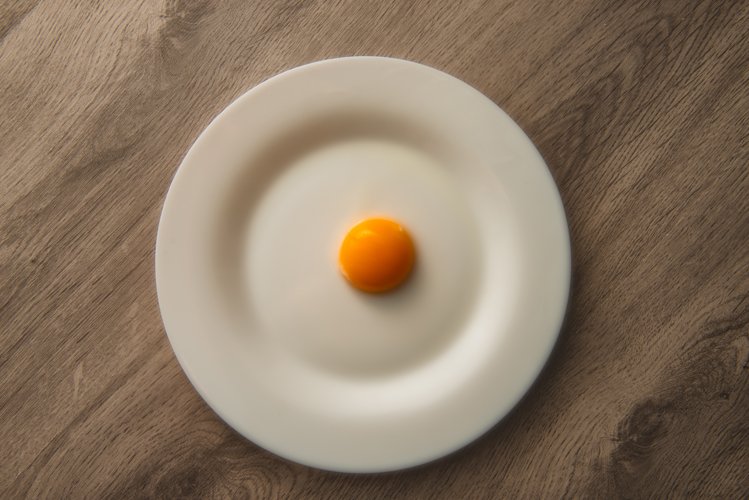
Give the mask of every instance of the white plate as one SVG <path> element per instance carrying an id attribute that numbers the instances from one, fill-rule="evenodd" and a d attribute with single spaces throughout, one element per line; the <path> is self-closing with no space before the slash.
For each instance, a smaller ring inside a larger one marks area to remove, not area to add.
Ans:
<path id="1" fill-rule="evenodd" d="M 528 138 L 494 103 L 464 83 L 435 69 L 407 61 L 373 57 L 355 57 L 324 61 L 292 69 L 257 86 L 229 106 L 204 131 L 187 154 L 170 187 L 160 221 L 156 249 L 156 276 L 159 302 L 168 337 L 182 367 L 202 397 L 231 426 L 257 444 L 288 459 L 324 469 L 365 472 L 399 469 L 432 460 L 470 443 L 505 416 L 529 388 L 553 349 L 565 311 L 570 281 L 570 243 L 562 205 L 548 168 Z M 382 214 L 402 222 L 415 237 L 418 268 L 406 286 L 392 294 L 375 296 L 356 291 L 341 278 L 336 260 L 338 246 L 347 229 L 361 218 Z"/>

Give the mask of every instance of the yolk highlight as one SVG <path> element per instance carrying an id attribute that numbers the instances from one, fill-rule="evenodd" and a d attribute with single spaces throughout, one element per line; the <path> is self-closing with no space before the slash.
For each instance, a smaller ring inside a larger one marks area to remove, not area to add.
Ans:
<path id="1" fill-rule="evenodd" d="M 356 224 L 345 237 L 340 248 L 339 261 L 341 271 L 350 284 L 360 290 L 371 293 L 379 293 L 391 290 L 399 285 L 409 276 L 415 262 L 415 250 L 411 237 L 403 226 L 391 220 L 380 218 L 371 218 Z"/>

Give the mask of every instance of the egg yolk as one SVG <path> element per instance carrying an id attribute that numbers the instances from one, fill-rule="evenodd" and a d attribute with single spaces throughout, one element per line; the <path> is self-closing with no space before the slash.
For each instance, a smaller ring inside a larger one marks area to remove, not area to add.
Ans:
<path id="1" fill-rule="evenodd" d="M 352 286 L 365 292 L 378 293 L 389 291 L 404 282 L 411 272 L 415 259 L 415 250 L 411 237 L 403 226 L 391 220 L 380 218 L 371 218 L 358 223 L 346 235 L 340 247 L 339 262 L 342 273 Z"/>

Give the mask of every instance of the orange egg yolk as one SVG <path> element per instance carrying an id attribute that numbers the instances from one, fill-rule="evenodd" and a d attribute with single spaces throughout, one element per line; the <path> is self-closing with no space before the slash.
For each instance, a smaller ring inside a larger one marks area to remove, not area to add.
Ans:
<path id="1" fill-rule="evenodd" d="M 342 273 L 352 286 L 365 292 L 378 293 L 390 291 L 404 282 L 411 272 L 415 261 L 415 250 L 411 237 L 403 226 L 391 220 L 380 218 L 371 218 L 358 223 L 346 235 L 340 247 L 339 262 Z"/>

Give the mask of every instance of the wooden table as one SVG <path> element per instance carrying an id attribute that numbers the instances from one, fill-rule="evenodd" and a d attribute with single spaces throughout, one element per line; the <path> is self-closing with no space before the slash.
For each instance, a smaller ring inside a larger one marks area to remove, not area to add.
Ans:
<path id="1" fill-rule="evenodd" d="M 359 498 L 528 498 L 692 495 L 742 497 L 749 495 L 749 2 L 472 1 L 398 2 L 301 1 L 239 2 L 129 0 L 117 1 L 5 1 L 0 8 L 0 489 L 1 498 L 154 497 Z M 154 244 L 160 208 L 171 178 L 190 144 L 217 113 L 248 88 L 285 69 L 323 58 L 355 54 L 386 55 L 415 60 L 445 70 L 481 90 L 515 118 L 540 149 L 558 183 L 568 214 L 574 250 L 574 287 L 568 319 L 557 348 L 541 378 L 517 409 L 489 434 L 455 455 L 416 469 L 381 475 L 344 475 L 315 470 L 281 460 L 242 438 L 219 420 L 193 390 L 174 358 L 161 324 L 154 286 Z"/>

